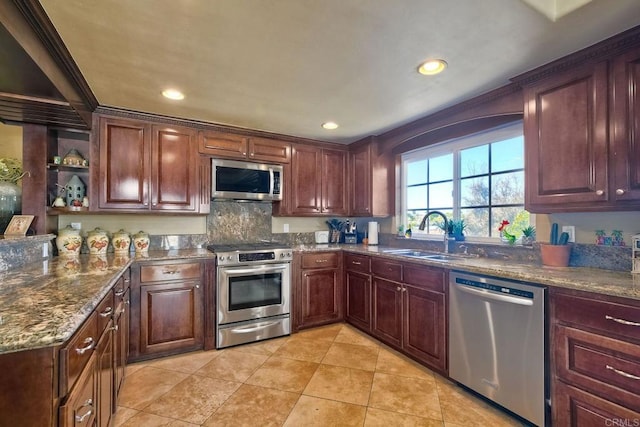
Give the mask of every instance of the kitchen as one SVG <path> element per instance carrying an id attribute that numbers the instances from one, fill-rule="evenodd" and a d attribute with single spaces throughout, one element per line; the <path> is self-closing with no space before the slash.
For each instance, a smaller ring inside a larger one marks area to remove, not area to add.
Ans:
<path id="1" fill-rule="evenodd" d="M 339 196 L 329 207 L 336 211 L 323 213 L 326 216 L 314 216 L 313 209 L 323 209 L 315 206 L 304 205 L 303 200 L 294 200 L 294 208 L 307 210 L 306 214 L 289 216 L 270 209 L 282 209 L 282 203 L 265 206 L 259 203 L 238 204 L 221 201 L 200 200 L 198 209 L 207 204 L 208 214 L 197 214 L 186 216 L 156 214 L 142 207 L 136 211 L 130 206 L 116 211 L 109 200 L 105 200 L 101 192 L 105 189 L 100 185 L 94 185 L 103 178 L 94 176 L 98 171 L 91 162 L 95 159 L 102 159 L 101 153 L 89 150 L 90 170 L 86 173 L 89 184 L 90 204 L 89 211 L 111 212 L 111 214 L 94 215 L 81 213 L 52 215 L 41 200 L 47 198 L 46 189 L 43 194 L 33 198 L 32 206 L 25 209 L 26 196 L 23 205 L 23 213 L 33 213 L 39 218 L 48 218 L 47 224 L 36 223 L 36 226 L 43 226 L 39 234 L 63 228 L 72 222 L 80 222 L 84 230 L 90 230 L 98 226 L 114 231 L 123 228 L 133 232 L 143 229 L 152 235 L 151 248 L 176 250 L 183 247 L 202 247 L 208 242 L 226 243 L 225 240 L 247 241 L 264 239 L 271 240 L 272 236 L 279 241 L 286 241 L 293 245 L 313 243 L 312 231 L 326 228 L 325 221 L 328 217 L 347 217 L 349 209 L 345 207 L 344 215 L 338 214 L 341 200 Z M 629 251 L 618 248 L 593 248 L 592 242 L 594 238 L 593 230 L 604 228 L 619 228 L 625 231 L 624 240 L 630 244 L 632 235 L 636 232 L 637 214 L 635 209 L 627 207 L 621 208 L 629 211 L 616 211 L 620 206 L 624 206 L 625 201 L 618 202 L 618 207 L 606 207 L 594 210 L 591 201 L 587 202 L 578 200 L 571 209 L 558 208 L 550 202 L 552 215 L 539 214 L 536 218 L 539 240 L 542 242 L 553 222 L 576 226 L 576 244 L 575 251 L 577 256 L 572 265 L 583 266 L 605 254 L 606 262 L 614 258 L 630 259 Z M 471 118 L 478 114 L 477 109 L 488 108 L 500 108 L 491 101 L 497 98 L 504 100 L 503 111 L 513 112 L 512 106 L 518 98 L 518 92 L 507 86 L 502 92 L 498 91 L 484 97 L 480 96 L 461 103 L 459 108 L 444 109 L 442 115 L 434 114 L 429 118 L 413 122 L 413 127 L 392 129 L 380 133 L 376 141 L 368 145 L 370 138 L 365 137 L 360 144 L 352 144 L 348 151 L 357 159 L 355 150 L 361 146 L 368 148 L 364 155 L 372 164 L 377 161 L 384 164 L 384 156 L 379 156 L 375 150 L 388 144 L 392 151 L 410 149 L 420 141 L 410 137 L 440 127 L 443 120 L 441 116 L 448 115 L 453 121 Z M 70 144 L 84 144 L 89 147 L 95 142 L 93 138 L 103 140 L 102 135 L 110 135 L 125 128 L 137 133 L 136 126 L 148 119 L 139 129 L 158 135 L 158 141 L 166 141 L 166 126 L 189 128 L 190 122 L 178 119 L 156 118 L 143 115 L 136 116 L 130 112 L 100 107 L 97 111 L 98 115 L 94 116 L 92 128 L 104 133 L 99 137 L 86 134 L 79 136 L 60 133 L 55 135 L 61 147 L 65 149 Z M 322 147 L 322 152 L 332 155 L 330 165 L 340 164 L 340 159 L 347 156 L 334 155 L 344 150 L 331 144 L 315 143 L 319 139 L 327 139 L 318 137 L 305 139 L 306 131 L 299 131 L 300 138 L 289 138 L 281 134 L 276 136 L 278 141 L 292 144 L 298 156 L 317 156 L 317 147 Z M 369 220 L 379 221 L 381 225 L 383 245 L 396 246 L 416 246 L 422 249 L 423 243 L 416 239 L 398 240 L 394 237 L 398 223 L 390 211 L 380 217 L 376 214 L 359 216 L 358 228 L 362 230 Z M 197 137 L 188 136 L 193 130 L 188 129 L 180 134 L 186 140 L 197 140 L 199 145 L 192 153 L 219 149 L 220 145 L 213 144 L 219 139 L 220 127 L 198 123 L 194 126 Z M 51 135 L 34 125 L 28 125 L 22 129 L 31 144 L 42 144 L 43 149 L 41 153 L 50 153 L 45 142 Z M 256 140 L 260 142 L 260 138 L 273 139 L 272 134 L 258 132 L 254 133 L 246 132 L 240 129 L 230 128 L 231 132 L 227 132 L 226 141 L 235 140 L 229 136 L 241 136 L 234 139 Z M 305 170 L 290 170 L 301 165 L 300 157 L 285 164 L 285 180 L 294 173 L 298 177 Z M 477 246 L 492 253 L 497 257 L 503 257 L 505 246 Z M 43 192 L 43 185 L 35 183 L 30 191 L 25 191 L 23 195 L 32 195 Z M 370 200 L 376 196 L 390 193 L 380 191 L 376 186 Z M 520 80 L 525 87 L 532 79 L 525 76 Z M 343 260 L 336 260 L 336 270 L 341 271 Z M 441 252 L 441 241 L 430 247 Z M 213 274 L 204 265 L 202 275 Z M 520 106 L 516 109 L 522 116 L 522 102 L 520 97 Z M 606 215 L 590 212 L 595 210 L 605 211 Z M 325 173 L 332 177 L 339 176 L 336 172 Z M 36 161 L 46 164 L 48 159 L 44 158 Z M 468 241 L 468 246 L 474 251 L 475 245 Z M 597 3 L 586 8 L 603 7 Z M 123 158 L 114 163 L 125 162 L 127 158 Z M 594 256 L 591 250 L 601 250 Z M 516 265 L 518 259 L 516 255 L 512 259 Z M 341 190 L 343 199 L 347 190 Z M 380 207 L 379 203 L 373 206 L 374 210 Z M 532 254 L 525 252 L 524 258 Z M 292 183 L 285 182 L 285 188 Z M 534 203 L 539 205 L 542 201 L 538 200 Z M 287 174 L 287 164 L 291 167 Z M 513 253 L 520 252 L 515 247 Z M 25 163 L 31 160 L 25 157 Z M 23 189 L 25 184 L 30 178 L 23 182 Z M 622 262 L 624 268 L 630 269 Z M 171 118 L 177 114 L 169 114 Z M 315 147 L 315 151 L 307 147 Z M 461 249 L 458 245 L 453 249 Z M 503 264 L 504 270 L 509 268 Z M 66 151 L 57 154 L 64 155 Z M 297 195 L 304 194 L 302 190 Z M 329 259 L 328 263 L 335 262 Z M 476 266 L 468 268 L 481 268 Z M 518 73 L 513 73 L 510 78 Z M 259 129 L 263 126 L 255 126 Z M 515 266 L 511 270 L 519 268 Z"/>

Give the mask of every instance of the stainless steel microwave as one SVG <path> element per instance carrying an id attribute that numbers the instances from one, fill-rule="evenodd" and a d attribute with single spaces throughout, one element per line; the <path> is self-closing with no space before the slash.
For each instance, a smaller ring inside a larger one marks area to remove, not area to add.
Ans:
<path id="1" fill-rule="evenodd" d="M 269 201 L 282 201 L 282 185 L 283 167 L 279 165 L 256 163 L 249 162 L 217 159 L 212 159 L 211 163 L 212 171 L 212 198 Z"/>

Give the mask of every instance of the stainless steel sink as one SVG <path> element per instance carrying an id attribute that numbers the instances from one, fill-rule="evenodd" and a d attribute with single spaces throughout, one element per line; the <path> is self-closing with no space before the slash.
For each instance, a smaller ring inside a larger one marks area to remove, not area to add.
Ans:
<path id="1" fill-rule="evenodd" d="M 443 261 L 447 261 L 457 259 L 458 257 L 454 255 L 435 253 L 423 251 L 412 249 L 387 249 L 382 251 L 384 253 L 415 258 L 424 259 L 429 259 Z"/>

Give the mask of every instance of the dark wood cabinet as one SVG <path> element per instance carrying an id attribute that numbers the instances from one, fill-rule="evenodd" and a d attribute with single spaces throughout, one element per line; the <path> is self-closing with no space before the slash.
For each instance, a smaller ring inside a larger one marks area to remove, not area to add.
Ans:
<path id="1" fill-rule="evenodd" d="M 374 276 L 372 279 L 372 334 L 382 340 L 398 348 L 402 348 L 402 330 L 403 324 L 402 319 L 403 315 L 402 310 L 402 292 L 403 288 L 401 283 L 391 281 Z"/>
<path id="2" fill-rule="evenodd" d="M 199 136 L 199 152 L 213 157 L 277 163 L 282 164 L 290 163 L 291 158 L 291 144 L 287 142 L 274 139 L 249 136 L 216 131 L 200 131 Z"/>
<path id="3" fill-rule="evenodd" d="M 114 404 L 115 404 L 125 377 L 125 369 L 129 353 L 130 300 L 130 270 L 128 269 L 118 281 L 113 288 L 115 309 L 113 317 L 115 334 L 114 335 L 114 391 Z M 114 405 L 113 411 L 117 410 Z"/>
<path id="4" fill-rule="evenodd" d="M 297 145 L 292 148 L 291 177 L 289 200 L 290 206 L 290 214 L 301 215 L 347 215 L 348 211 L 347 197 L 348 191 L 346 184 L 347 174 L 347 151 L 335 150 L 302 145 Z"/>
<path id="5" fill-rule="evenodd" d="M 202 261 L 172 262 L 139 263 L 132 271 L 131 304 L 131 334 L 129 350 L 129 360 L 139 360 L 203 348 L 204 338 L 204 314 L 203 310 L 204 266 Z"/>
<path id="6" fill-rule="evenodd" d="M 552 289 L 550 293 L 552 358 L 551 389 L 554 425 L 599 425 L 606 420 L 629 420 L 640 419 L 640 332 L 637 321 L 640 317 L 640 306 L 627 300 L 622 301 L 610 298 L 606 302 L 602 296 L 575 291 L 569 292 Z"/>
<path id="7" fill-rule="evenodd" d="M 347 253 L 344 256 L 345 284 L 345 317 L 347 322 L 369 333 L 371 329 L 371 291 L 370 260 L 369 256 Z"/>
<path id="8" fill-rule="evenodd" d="M 97 410 L 97 416 L 96 417 L 98 426 L 109 426 L 112 415 L 115 410 L 114 378 L 115 366 L 115 362 L 113 349 L 114 335 L 112 332 L 113 328 L 113 321 L 110 319 L 107 330 L 105 330 L 96 347 L 96 380 L 97 388 L 95 405 Z"/>
<path id="9" fill-rule="evenodd" d="M 99 122 L 99 167 L 96 173 L 99 192 L 98 210 L 107 211 L 116 210 L 141 211 L 165 211 L 187 213 L 199 213 L 201 165 L 196 146 L 196 131 L 190 128 L 152 124 L 143 121 L 106 117 L 100 117 Z"/>
<path id="10" fill-rule="evenodd" d="M 97 425 L 96 412 L 100 403 L 98 400 L 98 390 L 96 386 L 96 366 L 97 355 L 92 352 L 86 367 L 82 372 L 74 389 L 69 393 L 64 402 L 59 408 L 58 426 L 63 427 L 71 427 L 90 426 Z"/>
<path id="11" fill-rule="evenodd" d="M 349 158 L 350 215 L 370 217 L 379 216 L 390 216 L 393 212 L 393 187 L 389 181 L 393 171 L 393 165 L 389 156 L 381 154 L 375 137 L 370 137 L 364 145 L 358 145 L 350 149 Z"/>
<path id="12" fill-rule="evenodd" d="M 341 321 L 343 317 L 343 301 L 341 252 L 334 251 L 329 252 L 318 252 L 300 255 L 300 271 L 294 306 L 297 312 L 294 316 L 294 330 Z"/>

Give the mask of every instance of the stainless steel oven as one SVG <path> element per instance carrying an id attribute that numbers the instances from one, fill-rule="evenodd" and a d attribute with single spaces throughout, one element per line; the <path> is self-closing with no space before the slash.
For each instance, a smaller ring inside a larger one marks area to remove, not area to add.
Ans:
<path id="1" fill-rule="evenodd" d="M 222 348 L 290 334 L 291 274 L 292 250 L 278 245 L 261 243 L 241 246 L 209 246 L 215 252 L 217 261 L 216 274 L 217 301 L 216 324 L 216 348 Z"/>

